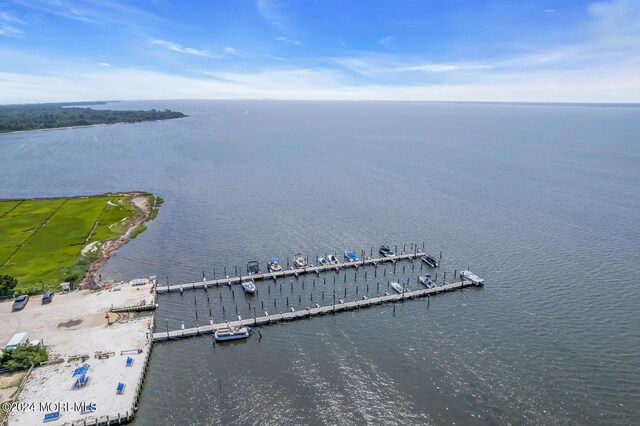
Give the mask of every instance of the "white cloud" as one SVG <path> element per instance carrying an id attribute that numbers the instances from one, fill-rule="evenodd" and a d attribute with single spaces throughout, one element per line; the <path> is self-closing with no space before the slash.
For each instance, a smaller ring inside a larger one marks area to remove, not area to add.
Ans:
<path id="1" fill-rule="evenodd" d="M 438 84 L 418 84 L 384 85 L 380 84 L 354 85 L 341 72 L 334 70 L 303 68 L 274 69 L 256 72 L 223 72 L 209 71 L 206 77 L 191 77 L 133 68 L 84 68 L 70 64 L 68 70 L 44 74 L 0 73 L 0 103 L 7 103 L 111 99 L 240 99 L 379 100 L 434 101 L 501 101 L 544 102 L 640 102 L 640 66 L 633 69 L 610 69 L 605 65 L 600 69 L 578 71 L 515 73 L 485 76 L 470 82 Z M 601 78 L 606 71 L 608 78 Z"/>
<path id="2" fill-rule="evenodd" d="M 423 64 L 413 66 L 396 68 L 397 71 L 412 71 L 435 72 L 459 71 L 466 70 L 477 70 L 490 69 L 494 67 L 490 65 L 457 64 Z"/>
<path id="3" fill-rule="evenodd" d="M 395 41 L 395 37 L 393 36 L 387 36 L 379 40 L 379 44 L 385 47 L 390 47 L 393 43 Z"/>
<path id="4" fill-rule="evenodd" d="M 279 29 L 284 29 L 286 21 L 283 14 L 281 10 L 282 6 L 278 0 L 257 0 L 256 5 L 258 13 L 271 25 Z"/>
<path id="5" fill-rule="evenodd" d="M 280 42 L 286 45 L 296 45 L 296 46 L 301 44 L 300 41 L 288 38 L 289 37 L 282 36 L 278 36 L 280 37 L 276 37 L 275 40 Z"/>
<path id="6" fill-rule="evenodd" d="M 594 5 L 588 9 L 592 19 L 579 25 L 575 33 L 583 37 L 579 42 L 542 49 L 522 50 L 510 56 L 446 62 L 434 58 L 366 52 L 351 52 L 351 56 L 312 58 L 302 56 L 291 62 L 256 60 L 250 63 L 247 58 L 268 58 L 267 54 L 251 52 L 229 47 L 220 50 L 228 55 L 224 63 L 226 70 L 221 72 L 220 63 L 214 68 L 200 68 L 184 76 L 184 66 L 178 71 L 152 71 L 140 68 L 96 67 L 95 61 L 53 56 L 0 48 L 0 63 L 11 64 L 13 72 L 0 73 L 0 103 L 116 99 L 220 99 L 237 98 L 369 100 L 450 100 L 461 101 L 640 102 L 640 2 L 618 0 Z M 212 56 L 207 51 L 183 46 L 164 40 L 153 40 L 155 44 L 171 50 L 197 56 Z M 231 61 L 237 56 L 242 56 L 240 63 Z M 39 72 L 24 70 L 49 70 Z"/>
<path id="7" fill-rule="evenodd" d="M 16 26 L 24 23 L 24 22 L 10 13 L 5 11 L 0 11 L 0 36 L 4 36 L 20 38 L 24 35 L 23 31 Z"/>
<path id="8" fill-rule="evenodd" d="M 198 56 L 211 56 L 208 51 L 189 47 L 185 47 L 179 44 L 170 41 L 162 40 L 152 40 L 151 43 L 157 45 L 164 47 L 168 49 L 176 52 Z"/>
<path id="9" fill-rule="evenodd" d="M 554 9 L 546 9 L 545 8 L 544 13 L 554 13 L 557 11 Z"/>
<path id="10" fill-rule="evenodd" d="M 99 65 L 97 66 L 104 67 L 112 67 L 112 64 L 105 62 L 101 62 L 97 64 Z"/>

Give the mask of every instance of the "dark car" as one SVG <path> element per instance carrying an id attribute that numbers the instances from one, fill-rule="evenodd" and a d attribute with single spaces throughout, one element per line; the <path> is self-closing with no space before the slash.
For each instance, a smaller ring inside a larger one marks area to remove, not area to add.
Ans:
<path id="1" fill-rule="evenodd" d="M 29 297 L 28 295 L 21 295 L 16 297 L 12 306 L 12 311 L 18 311 L 23 309 L 26 305 L 28 303 Z"/>
<path id="2" fill-rule="evenodd" d="M 42 304 L 46 304 L 51 303 L 54 295 L 54 293 L 50 291 L 48 291 L 43 295 L 42 300 Z"/>

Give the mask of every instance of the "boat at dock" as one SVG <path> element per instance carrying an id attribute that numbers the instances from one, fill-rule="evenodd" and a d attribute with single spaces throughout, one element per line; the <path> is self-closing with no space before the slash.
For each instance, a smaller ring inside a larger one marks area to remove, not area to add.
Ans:
<path id="1" fill-rule="evenodd" d="M 251 334 L 252 330 L 250 327 L 242 326 L 244 327 L 228 327 L 217 329 L 214 334 L 216 341 L 223 341 L 236 340 L 248 338 Z"/>
<path id="2" fill-rule="evenodd" d="M 259 263 L 256 261 L 251 261 L 247 263 L 247 273 L 250 275 L 260 274 L 261 272 L 259 267 Z"/>
<path id="3" fill-rule="evenodd" d="M 244 292 L 250 294 L 254 294 L 256 289 L 254 282 L 252 278 L 243 278 L 241 282 L 241 287 L 242 285 Z"/>
<path id="4" fill-rule="evenodd" d="M 307 263 L 302 253 L 296 253 L 293 255 L 294 259 L 294 265 L 299 268 L 303 268 L 307 267 Z"/>
<path id="5" fill-rule="evenodd" d="M 328 263 L 327 259 L 323 257 L 319 257 L 321 258 L 318 258 L 319 265 L 322 266 L 326 266 Z"/>
<path id="6" fill-rule="evenodd" d="M 269 272 L 278 272 L 282 271 L 282 267 L 279 263 L 279 259 L 277 258 L 269 258 L 267 261 L 267 265 Z"/>
<path id="7" fill-rule="evenodd" d="M 344 253 L 344 257 L 350 262 L 354 262 L 358 260 L 358 256 L 356 255 L 355 251 L 345 251 Z"/>
<path id="8" fill-rule="evenodd" d="M 469 281 L 473 284 L 477 286 L 482 286 L 484 283 L 484 279 L 481 278 L 475 274 L 470 271 L 466 270 L 464 270 L 460 272 L 460 278 L 464 280 Z"/>
<path id="9" fill-rule="evenodd" d="M 423 285 L 428 288 L 432 288 L 435 287 L 435 283 L 431 280 L 431 275 L 427 274 L 425 275 L 419 276 L 419 282 Z"/>
<path id="10" fill-rule="evenodd" d="M 337 264 L 340 262 L 334 254 L 329 254 L 327 257 L 327 259 L 328 263 L 334 265 L 332 264 Z"/>
<path id="11" fill-rule="evenodd" d="M 430 267 L 434 268 L 439 266 L 438 263 L 435 258 L 427 254 L 426 254 L 421 257 L 421 260 Z"/>
<path id="12" fill-rule="evenodd" d="M 403 293 L 404 290 L 402 285 L 400 283 L 396 282 L 391 282 L 390 285 L 397 293 Z"/>
<path id="13" fill-rule="evenodd" d="M 383 257 L 391 257 L 395 255 L 395 254 L 388 246 L 384 245 L 381 245 L 379 249 L 379 254 Z"/>

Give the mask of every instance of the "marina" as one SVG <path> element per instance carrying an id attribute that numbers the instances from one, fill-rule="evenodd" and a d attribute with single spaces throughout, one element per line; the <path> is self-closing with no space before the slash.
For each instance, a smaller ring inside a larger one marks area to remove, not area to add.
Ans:
<path id="1" fill-rule="evenodd" d="M 253 327 L 311 318 L 317 316 L 371 307 L 387 303 L 395 303 L 407 300 L 432 296 L 440 293 L 461 290 L 465 288 L 480 286 L 467 280 L 463 280 L 453 283 L 445 283 L 438 287 L 407 291 L 401 291 L 396 294 L 388 294 L 369 298 L 365 296 L 360 300 L 346 301 L 339 299 L 337 304 L 335 293 L 333 297 L 334 303 L 320 307 L 316 301 L 316 307 L 309 307 L 305 309 L 297 310 L 291 307 L 289 312 L 283 312 L 233 321 L 214 324 L 212 319 L 209 325 L 188 328 L 163 332 L 158 330 L 151 335 L 154 343 L 215 333 L 221 330 L 246 327 Z"/>
<path id="2" fill-rule="evenodd" d="M 156 289 L 157 293 L 163 293 L 199 289 L 206 289 L 210 286 L 230 285 L 241 284 L 243 279 L 249 277 L 256 281 L 282 278 L 287 277 L 296 277 L 306 274 L 319 274 L 323 272 L 337 271 L 346 268 L 357 268 L 361 266 L 376 266 L 382 263 L 394 263 L 398 261 L 412 260 L 423 257 L 425 254 L 422 250 L 418 249 L 416 244 L 416 249 L 410 253 L 404 253 L 376 258 L 367 257 L 363 255 L 361 260 L 356 256 L 354 252 L 345 252 L 345 262 L 338 262 L 333 254 L 329 256 L 329 261 L 324 263 L 318 261 L 318 265 L 310 265 L 303 267 L 284 269 L 277 258 L 271 258 L 267 261 L 270 272 L 240 276 L 228 277 L 210 280 L 203 279 L 202 281 L 187 283 L 160 285 Z M 349 260 L 351 256 L 355 256 L 355 260 Z M 234 270 L 238 272 L 238 266 Z M 346 253 L 350 254 L 348 257 Z"/>

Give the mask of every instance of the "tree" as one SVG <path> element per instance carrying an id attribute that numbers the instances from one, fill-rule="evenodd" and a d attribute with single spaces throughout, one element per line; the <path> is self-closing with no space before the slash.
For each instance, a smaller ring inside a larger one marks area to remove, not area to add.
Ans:
<path id="1" fill-rule="evenodd" d="M 18 283 L 17 279 L 11 276 L 7 275 L 0 275 L 0 293 L 2 294 L 6 294 L 11 293 Z"/>
<path id="2" fill-rule="evenodd" d="M 0 360 L 0 368 L 8 369 L 12 372 L 28 369 L 32 364 L 38 364 L 48 360 L 46 349 L 40 346 L 19 346 L 14 349 L 9 350 L 5 350 Z"/>

